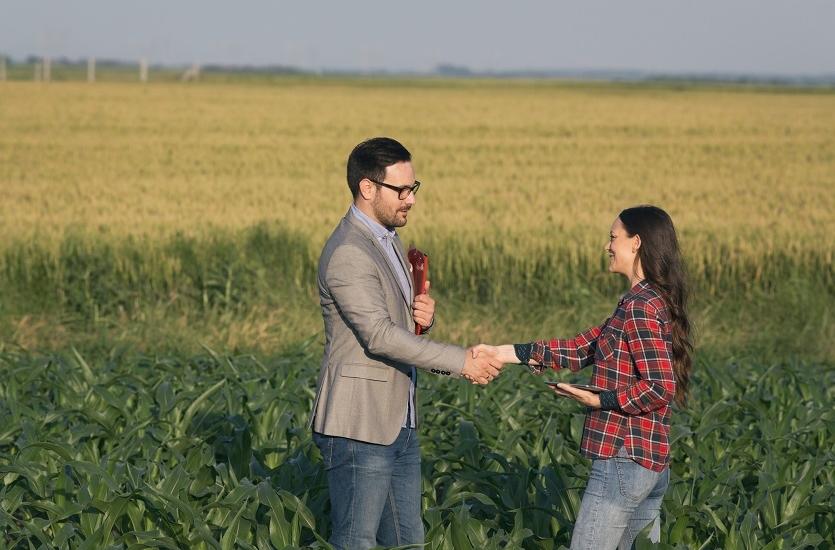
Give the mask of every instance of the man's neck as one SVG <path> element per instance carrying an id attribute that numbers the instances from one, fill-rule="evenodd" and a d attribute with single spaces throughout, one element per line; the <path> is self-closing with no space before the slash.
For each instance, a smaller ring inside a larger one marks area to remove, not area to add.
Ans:
<path id="1" fill-rule="evenodd" d="M 377 224 L 384 228 L 388 231 L 394 231 L 393 227 L 386 226 L 386 225 L 380 222 L 374 214 L 373 209 L 368 202 L 354 202 L 353 205 L 356 208 L 371 220 Z"/>

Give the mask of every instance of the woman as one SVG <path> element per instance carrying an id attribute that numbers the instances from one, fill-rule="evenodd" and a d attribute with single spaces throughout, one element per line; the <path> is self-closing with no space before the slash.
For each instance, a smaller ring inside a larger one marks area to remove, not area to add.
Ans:
<path id="1" fill-rule="evenodd" d="M 641 529 L 660 516 L 660 506 L 669 481 L 669 433 L 671 401 L 682 407 L 686 401 L 691 369 L 690 325 L 686 311 L 686 282 L 675 230 L 670 218 L 662 209 L 652 206 L 641 206 L 623 210 L 613 224 L 605 250 L 609 256 L 609 271 L 625 275 L 631 288 L 620 300 L 612 316 L 599 326 L 591 328 L 570 339 L 552 339 L 523 344 L 496 346 L 479 345 L 472 351 L 497 355 L 503 362 L 528 364 L 535 374 L 567 367 L 574 371 L 593 364 L 591 384 L 604 390 L 596 394 L 561 382 L 553 388 L 560 395 L 572 398 L 589 407 L 581 447 L 584 455 L 592 459 L 592 468 L 573 533 L 571 548 L 608 549 L 628 549 Z"/>

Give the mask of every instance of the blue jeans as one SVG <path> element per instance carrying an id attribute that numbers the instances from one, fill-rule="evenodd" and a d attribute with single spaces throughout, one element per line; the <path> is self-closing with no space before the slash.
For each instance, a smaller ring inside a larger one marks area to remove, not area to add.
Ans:
<path id="1" fill-rule="evenodd" d="M 651 522 L 655 522 L 649 538 L 653 542 L 660 542 L 660 512 L 661 504 L 669 483 L 669 468 L 656 472 L 643 467 L 626 456 L 625 448 L 621 448 L 617 456 L 609 459 L 594 460 L 588 484 L 584 493 L 571 541 L 570 549 L 619 550 L 629 550 L 640 531 Z"/>
<path id="2" fill-rule="evenodd" d="M 419 443 L 416 430 L 404 427 L 392 445 L 378 445 L 345 438 L 327 436 L 314 432 L 313 439 L 321 451 L 329 485 L 332 530 L 329 542 L 338 550 L 364 550 L 378 545 L 388 547 L 424 543 L 424 529 L 421 517 L 421 480 Z"/>

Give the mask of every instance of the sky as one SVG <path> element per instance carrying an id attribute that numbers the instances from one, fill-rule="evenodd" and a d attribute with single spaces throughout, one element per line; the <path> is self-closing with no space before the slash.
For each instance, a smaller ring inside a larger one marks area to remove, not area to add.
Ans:
<path id="1" fill-rule="evenodd" d="M 411 2 L 368 0 L 341 1 L 189 0 L 3 0 L 0 4 L 0 52 L 15 59 L 36 56 L 133 60 L 146 57 L 152 64 L 288 65 L 310 70 L 401 71 L 430 71 L 442 63 L 483 71 L 544 70 L 633 70 L 659 73 L 719 73 L 793 76 L 835 74 L 835 0 L 582 0 L 568 1 L 422 0 Z"/>

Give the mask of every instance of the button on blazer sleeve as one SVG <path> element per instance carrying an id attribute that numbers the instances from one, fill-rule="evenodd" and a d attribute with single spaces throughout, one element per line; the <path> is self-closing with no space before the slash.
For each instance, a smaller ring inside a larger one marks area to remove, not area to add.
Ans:
<path id="1" fill-rule="evenodd" d="M 354 332 L 363 347 L 371 354 L 429 371 L 433 369 L 447 371 L 453 376 L 459 377 L 464 366 L 466 350 L 458 346 L 436 342 L 420 336 L 398 325 L 392 318 L 383 290 L 379 272 L 374 262 L 358 247 L 343 244 L 334 251 L 326 269 L 324 281 L 340 313 Z"/>

